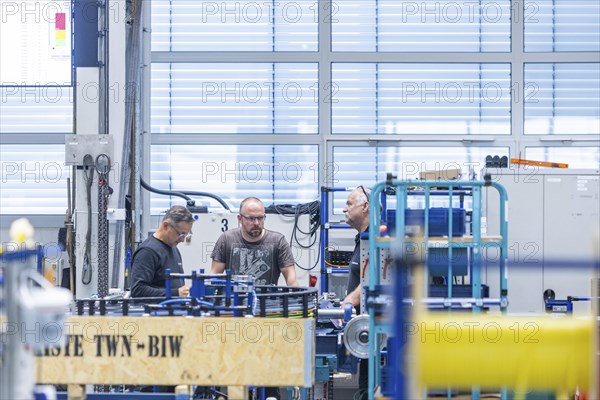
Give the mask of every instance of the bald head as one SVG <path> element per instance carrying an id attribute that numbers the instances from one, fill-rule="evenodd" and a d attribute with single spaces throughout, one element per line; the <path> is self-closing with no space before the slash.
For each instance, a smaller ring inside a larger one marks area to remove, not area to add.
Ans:
<path id="1" fill-rule="evenodd" d="M 246 211 L 246 208 L 251 208 L 262 207 L 262 208 L 264 212 L 264 206 L 263 202 L 259 199 L 255 197 L 246 197 L 240 204 L 240 212 L 243 213 Z"/>
<path id="2" fill-rule="evenodd" d="M 248 197 L 241 202 L 238 218 L 240 225 L 242 235 L 246 241 L 258 241 L 264 236 L 264 222 L 266 217 L 265 208 L 261 200 L 255 197 Z"/>

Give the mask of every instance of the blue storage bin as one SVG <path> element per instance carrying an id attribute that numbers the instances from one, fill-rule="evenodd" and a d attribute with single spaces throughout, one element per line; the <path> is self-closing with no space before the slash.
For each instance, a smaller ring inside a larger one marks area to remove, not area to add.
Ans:
<path id="1" fill-rule="evenodd" d="M 429 253 L 427 261 L 428 269 L 430 276 L 448 276 L 448 267 L 449 255 L 448 248 L 434 248 L 429 248 Z M 450 260 L 452 264 L 452 276 L 464 276 L 468 274 L 468 248 L 452 248 L 452 256 Z"/>
<path id="2" fill-rule="evenodd" d="M 448 236 L 448 208 L 433 207 L 429 209 L 429 236 Z M 424 235 L 424 209 L 405 209 L 405 234 L 410 235 Z M 462 208 L 452 208 L 452 235 L 457 237 L 466 235 L 466 210 Z M 391 235 L 395 235 L 395 228 L 396 224 L 395 217 L 396 209 L 388 209 L 386 214 L 387 218 L 387 232 Z"/>

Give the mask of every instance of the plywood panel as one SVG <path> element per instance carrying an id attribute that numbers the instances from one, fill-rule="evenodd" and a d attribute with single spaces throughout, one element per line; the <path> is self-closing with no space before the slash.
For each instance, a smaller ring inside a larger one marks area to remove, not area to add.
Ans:
<path id="1" fill-rule="evenodd" d="M 37 382 L 51 384 L 147 384 L 166 385 L 189 384 L 232 386 L 262 385 L 267 386 L 311 386 L 314 380 L 313 366 L 314 354 L 314 320 L 296 319 L 152 317 L 71 317 L 68 321 L 68 341 L 63 347 L 47 350 L 37 357 Z"/>

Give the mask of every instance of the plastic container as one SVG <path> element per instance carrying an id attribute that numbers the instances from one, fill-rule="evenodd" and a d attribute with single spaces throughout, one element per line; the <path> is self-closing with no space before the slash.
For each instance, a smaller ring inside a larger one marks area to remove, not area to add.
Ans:
<path id="1" fill-rule="evenodd" d="M 435 207 L 429 209 L 429 237 L 442 236 L 448 236 L 449 224 L 448 217 L 449 213 L 447 208 Z M 405 234 L 414 236 L 419 235 L 424 235 L 424 209 L 405 209 Z M 457 237 L 464 236 L 466 232 L 466 210 L 462 208 L 452 208 L 452 235 Z M 396 224 L 395 217 L 396 209 L 388 209 L 386 214 L 388 231 L 389 235 L 394 235 Z"/>

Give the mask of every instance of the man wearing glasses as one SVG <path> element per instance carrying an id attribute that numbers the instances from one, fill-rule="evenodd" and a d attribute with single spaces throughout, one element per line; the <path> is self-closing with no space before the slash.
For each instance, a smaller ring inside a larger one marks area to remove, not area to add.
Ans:
<path id="1" fill-rule="evenodd" d="M 224 232 L 217 241 L 211 255 L 212 260 L 211 273 L 222 273 L 226 268 L 232 270 L 234 274 L 254 276 L 256 285 L 277 285 L 280 275 L 282 273 L 288 286 L 297 286 L 294 257 L 288 242 L 281 233 L 265 229 L 264 224 L 266 216 L 263 202 L 255 197 L 248 197 L 241 202 L 238 217 L 239 227 Z"/>
<path id="2" fill-rule="evenodd" d="M 239 227 L 225 231 L 217 241 L 211 255 L 212 260 L 211 273 L 215 274 L 223 273 L 226 268 L 232 270 L 233 274 L 248 275 L 254 276 L 256 285 L 277 285 L 281 273 L 283 275 L 288 286 L 297 286 L 294 257 L 288 242 L 281 233 L 265 229 L 264 224 L 266 217 L 264 204 L 257 197 L 248 197 L 241 202 L 238 217 Z M 274 387 L 265 387 L 265 398 L 281 399 L 279 389 Z"/>
<path id="3" fill-rule="evenodd" d="M 165 296 L 165 270 L 170 268 L 173 273 L 184 273 L 181 255 L 176 246 L 191 237 L 194 218 L 190 211 L 184 206 L 174 206 L 167 211 L 163 218 L 157 231 L 151 235 L 138 247 L 133 256 L 131 274 L 131 297 L 160 297 Z M 176 278 L 171 280 L 171 296 L 189 296 L 189 286 L 185 286 L 184 279 Z"/>

